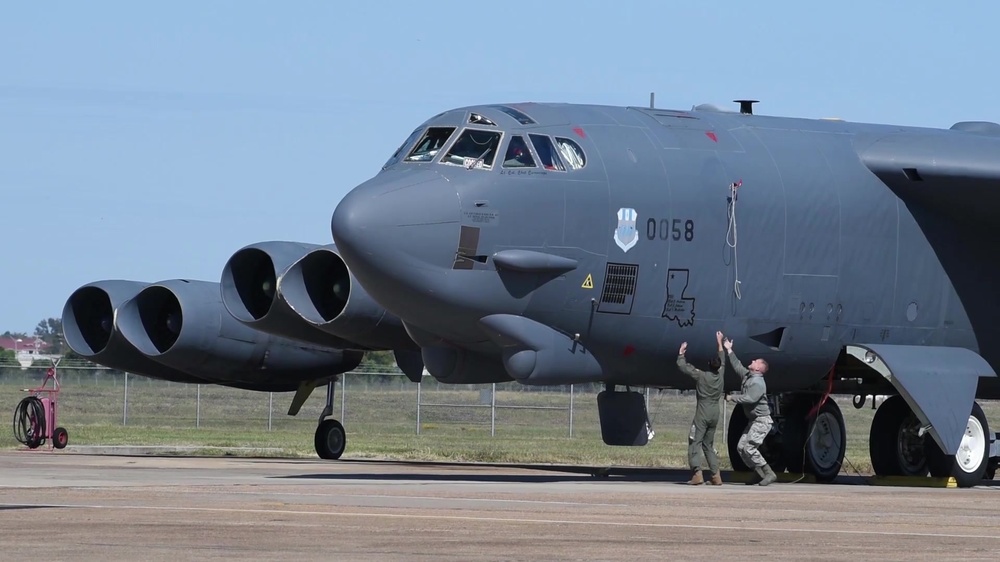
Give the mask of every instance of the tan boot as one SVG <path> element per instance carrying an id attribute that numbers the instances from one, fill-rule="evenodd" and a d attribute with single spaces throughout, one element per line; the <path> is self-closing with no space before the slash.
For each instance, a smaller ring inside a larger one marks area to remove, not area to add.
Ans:
<path id="1" fill-rule="evenodd" d="M 704 480 L 702 472 L 700 469 L 696 469 L 693 476 L 686 484 L 693 485 L 700 485 L 704 483 Z"/>
<path id="2" fill-rule="evenodd" d="M 759 483 L 760 486 L 766 486 L 776 481 L 777 477 L 770 466 L 766 463 L 762 468 L 761 466 L 762 479 Z"/>
<path id="3" fill-rule="evenodd" d="M 723 483 L 721 476 L 721 471 L 716 471 L 718 472 L 713 473 L 711 477 L 711 481 L 710 481 L 712 485 L 721 486 Z"/>

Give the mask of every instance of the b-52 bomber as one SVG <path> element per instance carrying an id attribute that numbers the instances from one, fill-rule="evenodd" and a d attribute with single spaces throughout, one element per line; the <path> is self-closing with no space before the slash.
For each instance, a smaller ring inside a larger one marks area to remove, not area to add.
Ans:
<path id="1" fill-rule="evenodd" d="M 416 128 L 374 177 L 353 189 L 338 205 L 330 223 L 336 251 L 363 289 L 399 321 L 418 349 L 428 373 L 443 383 L 486 383 L 515 380 L 526 385 L 604 383 L 598 402 L 603 438 L 608 445 L 646 444 L 644 400 L 631 387 L 690 389 L 691 381 L 674 366 L 679 343 L 689 341 L 688 360 L 706 362 L 715 352 L 714 332 L 722 330 L 745 361 L 760 356 L 771 364 L 766 378 L 776 424 L 765 442 L 769 464 L 829 481 L 839 473 L 846 451 L 844 416 L 830 394 L 852 394 L 857 407 L 886 394 L 870 426 L 870 457 L 876 474 L 952 477 L 964 488 L 994 475 L 998 461 L 997 439 L 976 399 L 1000 399 L 999 301 L 990 284 L 1000 277 L 1000 263 L 991 252 L 1000 238 L 990 222 L 1000 200 L 1000 124 L 965 121 L 944 130 L 755 115 L 753 100 L 739 100 L 739 112 L 703 105 L 688 110 L 539 103 L 481 105 L 445 111 Z M 747 421 L 737 409 L 728 425 L 730 456 L 737 470 L 746 468 L 732 450 Z"/>

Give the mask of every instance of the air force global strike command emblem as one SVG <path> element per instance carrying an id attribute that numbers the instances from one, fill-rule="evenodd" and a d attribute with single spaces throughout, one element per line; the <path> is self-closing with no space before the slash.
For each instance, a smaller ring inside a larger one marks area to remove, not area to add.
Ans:
<path id="1" fill-rule="evenodd" d="M 614 234 L 614 239 L 617 245 L 625 252 L 632 248 L 638 241 L 638 237 L 636 228 L 637 214 L 635 210 L 631 208 L 620 208 L 617 213 L 618 222 Z"/>

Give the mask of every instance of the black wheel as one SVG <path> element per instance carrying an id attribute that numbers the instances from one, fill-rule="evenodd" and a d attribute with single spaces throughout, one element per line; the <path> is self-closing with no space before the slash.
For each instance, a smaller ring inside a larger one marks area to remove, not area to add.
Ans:
<path id="1" fill-rule="evenodd" d="M 975 486 L 982 481 L 986 473 L 989 462 L 989 428 L 984 412 L 975 401 L 956 455 L 946 455 L 929 434 L 924 441 L 928 467 L 933 477 L 954 477 L 958 486 L 963 488 Z"/>
<path id="2" fill-rule="evenodd" d="M 343 453 L 346 447 L 346 433 L 341 423 L 334 419 L 328 419 L 320 423 L 315 434 L 314 443 L 316 451 L 320 458 L 331 460 L 339 459 Z"/>
<path id="3" fill-rule="evenodd" d="M 997 469 L 999 464 L 996 458 L 991 458 L 988 463 L 984 478 L 988 480 L 992 480 L 995 479 Z"/>
<path id="4" fill-rule="evenodd" d="M 737 447 L 742 434 L 749 423 L 741 405 L 736 405 L 731 415 L 727 431 L 727 446 L 731 464 L 735 472 L 751 472 L 751 468 L 746 465 L 739 454 Z M 784 470 L 785 464 L 781 454 L 781 441 L 775 423 L 759 450 L 766 461 L 776 473 Z"/>
<path id="5" fill-rule="evenodd" d="M 57 427 L 53 432 L 52 438 L 53 446 L 58 449 L 62 449 L 66 447 L 68 443 L 68 433 L 66 429 L 62 427 Z"/>
<path id="6" fill-rule="evenodd" d="M 784 425 L 784 456 L 790 472 L 813 474 L 819 482 L 828 482 L 834 480 L 839 473 L 846 453 L 846 425 L 839 405 L 829 396 L 816 413 L 814 418 L 809 419 L 808 414 L 821 398 L 817 396 L 806 395 L 795 397 L 788 407 Z"/>
<path id="7" fill-rule="evenodd" d="M 924 443 L 925 437 L 919 436 L 920 422 L 902 396 L 897 395 L 888 398 L 878 408 L 871 424 L 869 444 L 870 456 L 874 472 L 880 476 L 926 476 L 928 472 Z"/>

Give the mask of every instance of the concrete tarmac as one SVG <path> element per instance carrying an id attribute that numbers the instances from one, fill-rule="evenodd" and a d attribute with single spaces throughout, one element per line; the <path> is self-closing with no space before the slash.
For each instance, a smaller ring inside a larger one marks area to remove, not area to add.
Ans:
<path id="1" fill-rule="evenodd" d="M 839 484 L 777 483 L 765 488 L 732 483 L 719 487 L 686 485 L 687 470 L 596 478 L 587 474 L 495 465 L 221 458 L 99 456 L 63 453 L 10 451 L 0 453 L 0 556 L 6 560 L 230 560 L 731 560 L 751 558 L 773 560 L 996 560 L 1000 555 L 1000 488 L 991 485 L 968 489 L 913 488 Z"/>

